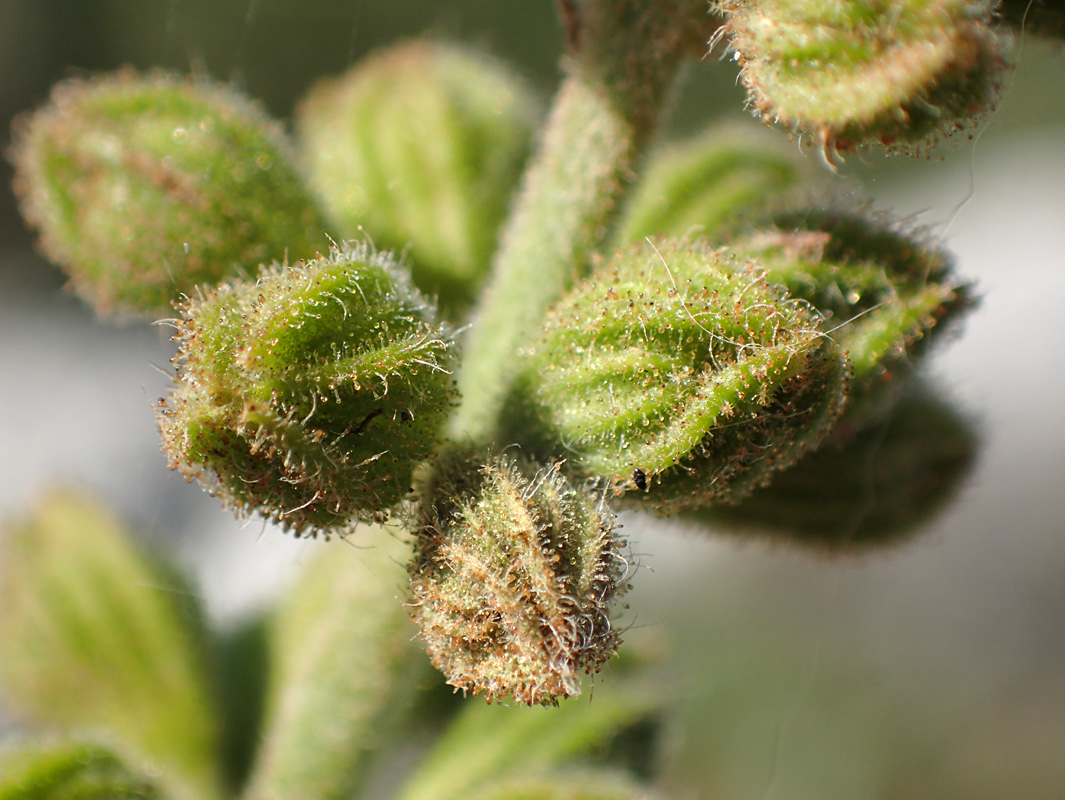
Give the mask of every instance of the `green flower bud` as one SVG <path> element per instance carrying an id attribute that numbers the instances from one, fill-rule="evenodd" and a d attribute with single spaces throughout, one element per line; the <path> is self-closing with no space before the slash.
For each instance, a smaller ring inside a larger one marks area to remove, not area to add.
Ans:
<path id="1" fill-rule="evenodd" d="M 989 28 L 994 3 L 984 0 L 909 0 L 891 3 L 847 2 L 824 3 L 819 0 L 721 0 L 717 8 L 729 16 L 724 30 L 756 113 L 767 123 L 779 123 L 801 135 L 809 134 L 830 164 L 835 155 L 877 142 L 890 150 L 912 151 L 971 126 L 992 106 L 1003 69 L 1005 42 Z"/>
<path id="2" fill-rule="evenodd" d="M 755 265 L 738 261 L 725 250 L 711 250 L 705 245 L 664 240 L 656 245 L 632 247 L 621 252 L 550 311 L 542 332 L 524 351 L 518 383 L 507 404 L 508 434 L 535 452 L 550 443 L 565 450 L 580 473 L 604 477 L 615 490 L 639 489 L 638 497 L 664 513 L 740 498 L 819 441 L 842 403 L 846 372 L 837 347 L 822 331 L 820 314 L 769 284 Z"/>
<path id="3" fill-rule="evenodd" d="M 592 492 L 571 488 L 556 464 L 538 469 L 524 462 L 495 457 L 487 462 L 469 454 L 453 452 L 441 457 L 423 494 L 420 530 L 410 571 L 412 615 L 420 626 L 433 664 L 444 673 L 451 686 L 493 699 L 510 696 L 520 703 L 550 705 L 580 692 L 580 673 L 597 671 L 614 653 L 620 640 L 609 622 L 608 606 L 622 588 L 627 566 L 619 551 L 624 544 L 613 535 L 613 516 Z"/>
<path id="4" fill-rule="evenodd" d="M 271 260 L 310 257 L 325 246 L 324 225 L 293 167 L 281 131 L 258 108 L 228 89 L 159 74 L 143 77 L 127 72 L 88 81 L 72 80 L 57 86 L 47 107 L 21 120 L 13 153 L 16 170 L 15 184 L 25 217 L 40 231 L 42 250 L 68 272 L 72 288 L 102 313 L 115 312 L 170 316 L 172 302 L 193 292 L 193 287 L 242 275 Z"/>
<path id="5" fill-rule="evenodd" d="M 826 330 L 846 353 L 852 372 L 851 390 L 846 413 L 852 424 L 891 402 L 894 391 L 914 372 L 915 363 L 952 325 L 976 305 L 972 287 L 954 278 L 950 257 L 917 234 L 907 233 L 888 221 L 846 212 L 802 210 L 776 216 L 776 229 L 753 234 L 729 245 L 753 258 L 765 269 L 767 279 L 785 287 L 791 295 L 809 301 L 826 319 Z"/>
<path id="6" fill-rule="evenodd" d="M 726 231 L 732 231 L 757 216 L 764 215 L 768 206 L 779 207 L 782 199 L 799 188 L 807 172 L 792 152 L 783 152 L 779 141 L 764 131 L 726 129 L 711 130 L 690 141 L 668 147 L 653 157 L 622 221 L 616 240 L 619 246 L 626 246 L 650 236 L 696 236 L 718 241 Z M 764 142 L 758 134 L 765 134 L 771 140 Z"/>
<path id="7" fill-rule="evenodd" d="M 447 333 L 432 322 L 423 298 L 405 282 L 390 256 L 361 247 L 341 250 L 296 267 L 273 267 L 255 283 L 234 282 L 187 304 L 175 338 L 180 343 L 175 390 L 158 408 L 164 443 L 173 467 L 202 480 L 229 505 L 240 511 L 256 511 L 297 534 L 334 531 L 356 520 L 380 521 L 409 490 L 413 467 L 434 452 L 452 397 Z"/>
<path id="8" fill-rule="evenodd" d="M 370 235 L 378 246 L 409 252 L 415 284 L 427 292 L 438 294 L 443 308 L 460 311 L 471 303 L 487 270 L 499 230 L 531 144 L 539 109 L 528 88 L 504 67 L 490 59 L 459 48 L 417 40 L 374 54 L 341 78 L 320 84 L 300 108 L 297 119 L 302 149 L 315 188 L 343 236 Z"/>
<path id="9" fill-rule="evenodd" d="M 770 485 L 758 490 L 737 505 L 716 507 L 696 516 L 724 532 L 759 536 L 836 553 L 853 553 L 902 542 L 950 502 L 974 465 L 978 442 L 971 426 L 949 406 L 925 390 L 906 393 L 885 418 L 855 434 L 836 435 L 789 469 L 777 474 Z"/>

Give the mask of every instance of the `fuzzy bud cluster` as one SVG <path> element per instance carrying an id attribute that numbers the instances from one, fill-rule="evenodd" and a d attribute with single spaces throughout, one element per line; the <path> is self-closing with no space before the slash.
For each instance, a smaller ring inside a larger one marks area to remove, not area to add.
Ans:
<path id="1" fill-rule="evenodd" d="M 49 105 L 19 121 L 13 157 L 16 167 L 15 185 L 26 218 L 40 233 L 42 250 L 69 273 L 72 288 L 100 312 L 170 317 L 173 302 L 193 293 L 195 287 L 253 273 L 260 264 L 282 259 L 309 257 L 326 245 L 324 224 L 294 167 L 281 129 L 250 102 L 225 88 L 161 74 L 142 76 L 127 72 L 90 80 L 71 80 L 56 86 Z"/>
<path id="2" fill-rule="evenodd" d="M 821 316 L 807 303 L 792 298 L 768 282 L 757 266 L 705 245 L 665 240 L 624 250 L 563 299 L 549 314 L 541 334 L 525 348 L 520 378 L 508 404 L 512 435 L 532 450 L 564 443 L 578 471 L 605 478 L 616 490 L 639 489 L 635 496 L 664 512 L 740 498 L 817 443 L 832 422 L 843 398 L 847 374 L 837 345 L 823 333 Z"/>
<path id="3" fill-rule="evenodd" d="M 452 399 L 447 333 L 434 323 L 424 300 L 405 280 L 389 256 L 374 253 L 365 247 L 343 249 L 292 268 L 274 267 L 254 282 L 227 284 L 186 305 L 175 339 L 180 343 L 175 390 L 158 408 L 163 437 L 173 467 L 203 480 L 230 505 L 241 511 L 256 511 L 298 534 L 340 529 L 356 520 L 381 520 L 409 490 L 413 467 L 433 453 Z"/>
<path id="4" fill-rule="evenodd" d="M 559 699 L 580 694 L 580 673 L 597 671 L 614 653 L 620 640 L 610 624 L 609 605 L 623 586 L 627 565 L 620 553 L 623 544 L 613 533 L 613 517 L 594 492 L 571 487 L 557 464 L 542 467 L 502 457 L 482 458 L 466 451 L 442 454 L 425 488 L 415 557 L 410 567 L 412 613 L 421 628 L 431 659 L 454 687 L 493 699 L 509 696 L 523 704 L 555 705 Z"/>

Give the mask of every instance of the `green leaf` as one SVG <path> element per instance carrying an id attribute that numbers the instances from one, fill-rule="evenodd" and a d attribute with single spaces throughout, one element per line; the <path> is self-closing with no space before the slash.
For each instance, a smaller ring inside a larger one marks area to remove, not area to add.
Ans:
<path id="1" fill-rule="evenodd" d="M 0 673 L 5 698 L 15 713 L 41 725 L 105 730 L 158 767 L 160 784 L 179 799 L 218 797 L 217 731 L 204 664 L 206 648 L 196 600 L 175 576 L 149 562 L 134 548 L 119 524 L 91 500 L 70 493 L 56 492 L 43 497 L 33 515 L 9 526 L 0 571 Z"/>
<path id="2" fill-rule="evenodd" d="M 82 742 L 28 744 L 0 750 L 0 800 L 162 800 L 165 796 L 154 782 L 144 775 L 131 770 L 118 756 L 100 745 Z"/>
<path id="3" fill-rule="evenodd" d="M 277 613 L 271 632 L 272 664 L 261 747 L 246 796 L 258 800 L 339 800 L 352 797 L 365 780 L 375 752 L 395 744 L 421 684 L 432 674 L 401 600 L 406 582 L 405 564 L 411 547 L 387 528 L 363 532 L 358 549 L 340 540 L 331 543 L 309 564 Z"/>
<path id="4" fill-rule="evenodd" d="M 254 272 L 262 262 L 310 257 L 327 246 L 324 224 L 293 165 L 281 128 L 247 100 L 223 87 L 161 74 L 139 76 L 127 71 L 90 80 L 72 80 L 57 85 L 49 105 L 19 122 L 13 155 L 16 168 L 15 186 L 26 218 L 39 231 L 44 252 L 69 273 L 72 287 L 100 312 L 172 317 L 172 304 L 199 286 Z"/>
<path id="5" fill-rule="evenodd" d="M 639 683 L 616 674 L 612 681 L 599 688 L 592 699 L 572 699 L 564 701 L 556 708 L 509 707 L 470 703 L 438 741 L 399 793 L 398 800 L 455 800 L 469 797 L 483 791 L 491 794 L 494 782 L 548 771 L 600 751 L 625 730 L 645 720 L 657 711 L 656 695 Z"/>

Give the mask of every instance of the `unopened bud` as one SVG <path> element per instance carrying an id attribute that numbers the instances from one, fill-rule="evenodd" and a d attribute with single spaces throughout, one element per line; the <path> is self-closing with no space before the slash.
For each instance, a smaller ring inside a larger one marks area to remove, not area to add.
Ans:
<path id="1" fill-rule="evenodd" d="M 549 314 L 541 333 L 525 350 L 519 380 L 508 404 L 509 434 L 531 449 L 565 449 L 577 471 L 604 478 L 616 489 L 639 489 L 633 496 L 666 513 L 710 503 L 737 500 L 821 440 L 842 402 L 846 372 L 837 346 L 822 332 L 820 315 L 807 303 L 792 298 L 768 282 L 756 264 L 741 261 L 729 252 L 683 241 L 664 241 L 625 249 L 561 301 Z"/>
<path id="2" fill-rule="evenodd" d="M 256 511 L 297 534 L 336 531 L 357 520 L 380 521 L 409 490 L 413 468 L 434 451 L 453 395 L 448 367 L 449 336 L 432 321 L 426 303 L 405 281 L 390 258 L 364 247 L 341 250 L 295 267 L 276 267 L 254 282 L 227 285 L 188 304 L 175 339 L 180 342 L 175 390 L 159 407 L 160 426 L 172 466 L 202 480 L 229 505 L 241 511 Z"/>
<path id="3" fill-rule="evenodd" d="M 420 626 L 431 658 L 453 686 L 494 699 L 508 696 L 524 704 L 554 705 L 562 698 L 579 694 L 581 672 L 594 672 L 613 655 L 620 640 L 609 619 L 609 604 L 620 591 L 628 568 L 619 551 L 623 545 L 613 533 L 613 515 L 602 505 L 602 495 L 570 486 L 557 464 L 537 468 L 527 462 L 500 458 L 482 459 L 467 453 L 449 453 L 439 460 L 422 498 L 422 520 L 411 570 L 411 612 Z"/>
<path id="4" fill-rule="evenodd" d="M 171 317 L 173 302 L 193 293 L 195 287 L 253 273 L 262 262 L 309 257 L 326 245 L 324 224 L 293 166 L 280 128 L 251 103 L 226 88 L 159 74 L 144 77 L 127 72 L 91 80 L 71 80 L 57 86 L 48 105 L 17 124 L 13 157 L 16 168 L 15 185 L 27 220 L 39 230 L 42 250 L 68 272 L 72 288 L 100 312 Z"/>

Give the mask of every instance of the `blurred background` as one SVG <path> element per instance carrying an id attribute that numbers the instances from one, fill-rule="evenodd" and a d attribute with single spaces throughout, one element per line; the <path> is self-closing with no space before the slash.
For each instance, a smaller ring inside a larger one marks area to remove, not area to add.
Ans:
<path id="1" fill-rule="evenodd" d="M 631 637 L 660 649 L 675 716 L 665 725 L 660 777 L 666 796 L 709 799 L 852 800 L 899 798 L 1017 798 L 1057 800 L 1065 796 L 1065 312 L 1065 102 L 1061 93 L 1065 51 L 1022 37 L 1000 109 L 975 138 L 913 162 L 872 155 L 847 162 L 837 188 L 930 226 L 956 256 L 960 273 L 977 281 L 984 299 L 958 339 L 941 348 L 928 367 L 937 387 L 973 422 L 983 439 L 979 462 L 953 504 L 908 541 L 864 556 L 827 558 L 709 533 L 693 526 L 629 516 L 621 520 L 641 564 L 629 597 Z M 78 300 L 63 293 L 61 273 L 38 257 L 15 209 L 8 163 L 0 164 L 0 518 L 20 515 L 45 488 L 58 484 L 86 488 L 134 523 L 149 547 L 169 553 L 189 572 L 218 624 L 228 624 L 268 602 L 315 545 L 286 538 L 258 521 L 239 523 L 200 490 L 168 471 L 158 445 L 152 403 L 165 392 L 171 347 L 165 327 L 101 325 Z M 6 149 L 12 117 L 43 102 L 56 80 L 130 65 L 206 73 L 243 89 L 283 120 L 317 77 L 340 73 L 368 51 L 405 37 L 427 35 L 469 43 L 514 62 L 547 97 L 558 80 L 561 40 L 552 3 L 400 0 L 0 0 L 0 140 Z M 694 132 L 715 118 L 747 120 L 732 64 L 714 56 L 694 68 L 669 128 L 673 137 Z"/>

